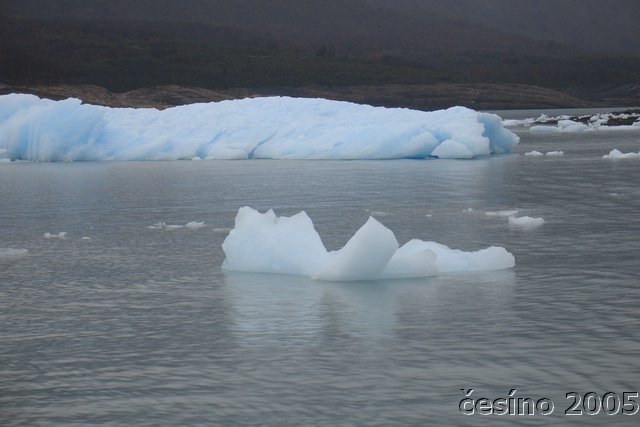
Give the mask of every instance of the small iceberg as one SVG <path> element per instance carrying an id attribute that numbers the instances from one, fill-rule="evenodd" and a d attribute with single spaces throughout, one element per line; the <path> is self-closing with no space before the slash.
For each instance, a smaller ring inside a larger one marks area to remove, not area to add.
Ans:
<path id="1" fill-rule="evenodd" d="M 191 231 L 196 231 L 206 227 L 205 223 L 204 222 L 200 222 L 192 221 L 193 222 L 188 222 L 185 226 L 185 228 Z"/>
<path id="2" fill-rule="evenodd" d="M 530 229 L 536 228 L 543 225 L 545 222 L 544 218 L 538 217 L 539 218 L 526 216 L 520 217 L 510 216 L 508 219 L 509 226 L 521 228 Z"/>
<path id="3" fill-rule="evenodd" d="M 62 240 L 66 239 L 66 232 L 60 232 L 56 234 L 51 234 L 53 233 L 46 232 L 43 237 L 46 239 L 57 239 Z"/>
<path id="4" fill-rule="evenodd" d="M 550 157 L 560 157 L 564 155 L 564 152 L 562 151 L 552 151 L 545 153 L 545 156 Z"/>
<path id="5" fill-rule="evenodd" d="M 515 209 L 510 209 L 506 210 L 490 211 L 485 212 L 485 215 L 491 217 L 510 217 L 515 215 L 519 213 L 519 210 Z"/>
<path id="6" fill-rule="evenodd" d="M 528 157 L 542 157 L 544 154 L 538 151 L 532 150 L 534 151 L 526 152 L 524 155 Z"/>
<path id="7" fill-rule="evenodd" d="M 623 159 L 640 158 L 640 152 L 636 153 L 635 152 L 623 153 L 617 149 L 613 149 L 608 155 L 604 155 L 603 158 L 606 159 Z"/>
<path id="8" fill-rule="evenodd" d="M 147 227 L 147 229 L 156 230 L 164 230 L 171 231 L 181 229 L 185 226 L 179 225 L 170 225 L 165 223 L 167 222 L 159 222 Z"/>
<path id="9" fill-rule="evenodd" d="M 226 272 L 245 272 L 282 274 L 307 276 L 317 280 L 336 281 L 349 281 L 429 277 L 444 273 L 490 271 L 512 268 L 515 264 L 515 257 L 504 248 L 494 246 L 474 252 L 456 250 L 435 242 L 414 239 L 400 246 L 393 232 L 372 217 L 352 236 L 342 249 L 335 251 L 327 251 L 311 220 L 304 211 L 290 217 L 279 217 L 271 210 L 261 213 L 249 207 L 242 207 L 237 213 L 234 226 L 222 244 L 226 257 L 221 268 Z"/>

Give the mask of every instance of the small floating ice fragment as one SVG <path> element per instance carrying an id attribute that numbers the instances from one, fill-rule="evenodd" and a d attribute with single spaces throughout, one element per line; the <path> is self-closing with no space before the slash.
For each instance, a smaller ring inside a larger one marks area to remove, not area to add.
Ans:
<path id="1" fill-rule="evenodd" d="M 184 227 L 185 226 L 179 225 L 166 225 L 165 224 L 164 229 L 168 231 L 172 231 L 180 229 Z"/>
<path id="2" fill-rule="evenodd" d="M 56 234 L 51 234 L 53 233 L 46 232 L 43 237 L 46 239 L 59 239 L 61 240 L 66 239 L 66 232 L 60 232 Z"/>
<path id="3" fill-rule="evenodd" d="M 542 157 L 544 154 L 538 151 L 532 150 L 534 151 L 526 152 L 524 155 L 528 157 Z"/>
<path id="4" fill-rule="evenodd" d="M 510 209 L 508 210 L 489 211 L 485 212 L 486 217 L 487 216 L 494 217 L 510 217 L 515 215 L 520 211 L 516 209 Z"/>
<path id="5" fill-rule="evenodd" d="M 191 221 L 193 222 L 188 222 L 185 226 L 185 228 L 192 231 L 196 231 L 207 226 L 205 224 L 204 222 L 199 222 Z"/>
<path id="6" fill-rule="evenodd" d="M 603 158 L 606 159 L 625 159 L 636 158 L 640 158 L 640 152 L 636 153 L 632 152 L 627 153 L 623 153 L 617 149 L 613 149 L 608 155 L 604 155 Z"/>
<path id="7" fill-rule="evenodd" d="M 165 222 L 159 222 L 147 227 L 149 229 L 156 230 L 160 230 L 165 228 L 166 224 Z"/>
<path id="8" fill-rule="evenodd" d="M 550 151 L 545 154 L 545 156 L 552 157 L 560 157 L 564 155 L 564 152 L 562 151 Z"/>
<path id="9" fill-rule="evenodd" d="M 509 226 L 531 229 L 536 228 L 543 225 L 545 222 L 544 218 L 538 217 L 539 218 L 526 216 L 520 217 L 510 216 L 508 220 Z"/>

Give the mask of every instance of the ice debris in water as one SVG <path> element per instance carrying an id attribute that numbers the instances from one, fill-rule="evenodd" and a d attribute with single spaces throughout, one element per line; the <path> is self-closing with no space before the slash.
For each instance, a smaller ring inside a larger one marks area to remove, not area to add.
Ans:
<path id="1" fill-rule="evenodd" d="M 494 217 L 510 217 L 515 215 L 520 211 L 516 209 L 509 209 L 507 210 L 489 211 L 485 212 L 486 217 L 487 216 Z"/>
<path id="2" fill-rule="evenodd" d="M 66 239 L 66 232 L 60 232 L 56 234 L 51 234 L 53 233 L 46 232 L 43 237 L 46 239 L 62 239 L 60 240 Z"/>
<path id="3" fill-rule="evenodd" d="M 179 225 L 170 225 L 165 223 L 167 222 L 159 222 L 147 227 L 148 229 L 155 230 L 165 230 L 170 231 L 180 229 L 184 227 L 185 226 Z"/>
<path id="4" fill-rule="evenodd" d="M 560 157 L 564 155 L 564 152 L 562 151 L 552 151 L 545 153 L 545 156 L 552 157 Z"/>
<path id="5" fill-rule="evenodd" d="M 604 155 L 603 158 L 608 159 L 625 159 L 636 158 L 640 158 L 640 152 L 636 153 L 635 152 L 623 153 L 617 149 L 613 149 L 608 155 Z"/>
<path id="6" fill-rule="evenodd" d="M 514 227 L 530 229 L 535 228 L 542 226 L 545 222 L 544 218 L 538 217 L 532 217 L 526 216 L 520 217 L 510 216 L 508 220 L 509 225 Z"/>
<path id="7" fill-rule="evenodd" d="M 570 120 L 567 119 L 563 120 L 558 120 L 558 121 L 556 126 L 548 125 L 538 125 L 530 127 L 530 132 L 539 134 L 544 133 L 576 133 L 583 132 L 587 130 L 591 129 L 588 125 Z"/>
<path id="8" fill-rule="evenodd" d="M 249 207 L 242 207 L 237 213 L 234 226 L 222 245 L 226 258 L 222 266 L 223 271 L 271 273 L 308 276 L 318 280 L 341 281 L 412 278 L 432 276 L 442 273 L 499 270 L 513 267 L 516 263 L 513 255 L 501 247 L 494 246 L 474 252 L 463 252 L 435 242 L 414 239 L 400 247 L 393 232 L 372 217 L 352 236 L 342 249 L 335 251 L 327 251 L 311 220 L 304 211 L 290 217 L 276 216 L 272 209 L 263 214 Z"/>
<path id="9" fill-rule="evenodd" d="M 164 230 L 166 230 L 171 231 L 180 229 L 184 227 L 184 226 L 175 224 L 177 225 L 166 225 L 164 226 Z"/>
<path id="10" fill-rule="evenodd" d="M 504 127 L 499 116 L 459 107 L 430 112 L 406 109 L 377 107 L 333 100 L 283 97 L 268 97 L 193 104 L 158 110 L 146 108 L 114 108 L 83 104 L 77 99 L 54 101 L 23 94 L 0 95 L 0 149 L 7 150 L 2 157 L 31 161 L 134 160 L 227 159 L 385 159 L 437 157 L 444 158 L 465 158 L 512 152 L 520 138 Z"/>
<path id="11" fill-rule="evenodd" d="M 193 222 L 188 222 L 185 226 L 185 228 L 192 231 L 196 231 L 205 227 L 206 227 L 205 223 L 204 222 L 200 222 L 192 221 Z"/>
<path id="12" fill-rule="evenodd" d="M 544 154 L 538 151 L 532 150 L 534 151 L 527 152 L 523 155 L 530 157 L 540 157 L 544 155 Z"/>

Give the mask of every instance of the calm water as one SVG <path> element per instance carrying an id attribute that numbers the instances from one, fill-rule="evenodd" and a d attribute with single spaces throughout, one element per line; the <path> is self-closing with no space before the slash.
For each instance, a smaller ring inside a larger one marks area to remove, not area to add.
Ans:
<path id="1" fill-rule="evenodd" d="M 0 164 L 0 248 L 28 249 L 29 255 L 18 260 L 0 259 L 0 425 L 513 425 L 517 424 L 638 425 L 640 416 L 565 416 L 566 392 L 622 392 L 640 390 L 640 221 L 640 160 L 601 160 L 612 149 L 640 151 L 640 132 L 601 132 L 574 136 L 524 136 L 516 155 L 469 161 L 245 161 L 43 164 Z M 328 248 L 338 249 L 374 210 L 402 243 L 411 238 L 433 240 L 468 251 L 501 244 L 516 256 L 516 269 L 496 273 L 446 276 L 419 280 L 355 283 L 324 283 L 294 277 L 221 273 L 222 243 L 238 208 L 245 205 L 286 215 L 306 209 Z M 500 398 L 516 387 L 516 397 L 550 398 L 557 407 L 549 417 L 463 416 L 458 409 L 463 389 L 475 388 L 474 398 Z M 506 219 L 486 217 L 485 211 L 518 208 L 521 215 L 544 217 L 546 225 L 534 230 L 509 229 Z M 160 221 L 175 224 L 206 220 L 207 229 L 158 231 L 146 227 Z M 564 150 L 564 158 L 528 158 L 520 154 L 534 149 L 540 151 Z M 43 233 L 68 232 L 65 240 L 43 239 Z"/>

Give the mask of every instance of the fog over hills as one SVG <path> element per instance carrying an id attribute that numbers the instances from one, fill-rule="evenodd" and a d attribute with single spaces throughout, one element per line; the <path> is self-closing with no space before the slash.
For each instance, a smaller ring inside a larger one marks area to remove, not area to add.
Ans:
<path id="1" fill-rule="evenodd" d="M 621 99 L 640 93 L 640 10 L 637 0 L 613 0 L 605 3 L 591 0 L 280 0 L 5 0 L 0 3 L 0 81 L 13 85 L 56 84 L 96 84 L 117 91 L 172 84 L 223 90 L 246 87 L 274 93 L 295 92 L 294 87 L 328 87 L 445 84 L 516 84 L 548 88 L 597 102 L 615 96 Z"/>

